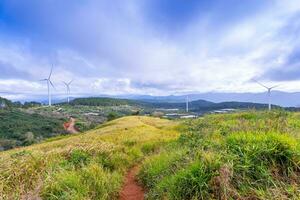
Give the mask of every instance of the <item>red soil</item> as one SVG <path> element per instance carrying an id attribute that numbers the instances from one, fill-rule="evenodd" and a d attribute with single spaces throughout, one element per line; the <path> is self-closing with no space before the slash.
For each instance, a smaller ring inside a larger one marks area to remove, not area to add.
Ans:
<path id="1" fill-rule="evenodd" d="M 139 185 L 136 179 L 136 175 L 137 175 L 139 169 L 137 165 L 136 167 L 133 167 L 127 174 L 125 178 L 125 182 L 123 186 L 122 190 L 120 193 L 120 200 L 144 200 L 144 192 L 143 188 Z"/>
<path id="2" fill-rule="evenodd" d="M 70 133 L 78 133 L 77 129 L 75 127 L 75 121 L 76 121 L 75 119 L 71 117 L 69 122 L 65 122 L 63 125 L 65 130 L 69 132 Z"/>

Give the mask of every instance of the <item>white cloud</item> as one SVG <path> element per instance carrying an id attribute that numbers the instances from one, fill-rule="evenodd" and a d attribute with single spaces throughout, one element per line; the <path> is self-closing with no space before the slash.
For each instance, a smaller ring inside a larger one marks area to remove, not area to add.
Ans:
<path id="1" fill-rule="evenodd" d="M 85 93 L 102 94 L 126 94 L 130 93 L 147 94 L 166 94 L 192 92 L 225 91 L 230 92 L 261 91 L 254 83 L 249 83 L 250 78 L 262 76 L 266 71 L 282 66 L 284 58 L 296 47 L 294 34 L 287 31 L 282 33 L 283 29 L 300 10 L 299 2 L 293 1 L 274 1 L 273 5 L 258 11 L 245 18 L 233 20 L 219 25 L 210 18 L 216 13 L 194 19 L 190 24 L 171 37 L 148 22 L 145 18 L 143 8 L 138 1 L 133 0 L 119 1 L 116 7 L 104 1 L 93 1 L 72 7 L 66 12 L 45 7 L 45 14 L 33 10 L 30 16 L 25 18 L 25 27 L 30 28 L 28 24 L 32 21 L 38 26 L 33 30 L 40 34 L 39 38 L 29 30 L 17 39 L 13 38 L 4 42 L 0 43 L 0 61 L 4 61 L 19 69 L 25 70 L 31 77 L 20 79 L 0 79 L 0 91 L 7 90 L 37 94 L 44 94 L 46 86 L 36 80 L 46 77 L 50 70 L 51 62 L 55 64 L 53 79 L 57 89 L 54 93 L 63 94 L 65 89 L 61 82 L 75 79 L 72 89 L 73 94 Z M 297 86 L 287 86 L 282 88 L 291 91 L 297 90 Z M 51 18 L 48 12 L 54 12 L 55 17 Z M 45 18 L 38 19 L 40 15 Z"/>

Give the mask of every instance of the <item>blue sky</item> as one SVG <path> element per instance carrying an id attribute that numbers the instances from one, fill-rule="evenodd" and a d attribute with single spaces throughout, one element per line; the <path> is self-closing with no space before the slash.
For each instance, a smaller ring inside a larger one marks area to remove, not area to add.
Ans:
<path id="1" fill-rule="evenodd" d="M 1 0 L 0 5 L 0 92 L 7 92 L 6 96 L 13 99 L 21 99 L 33 95 L 46 94 L 46 84 L 37 80 L 47 77 L 52 64 L 54 65 L 53 80 L 56 87 L 55 94 L 65 94 L 65 88 L 61 81 L 75 80 L 71 88 L 73 94 L 143 94 L 162 95 L 201 92 L 260 92 L 264 90 L 251 80 L 255 78 L 269 85 L 280 84 L 280 90 L 289 91 L 300 91 L 300 0 L 294 0 L 202 0 L 116 0 L 112 1 L 108 0 Z"/>

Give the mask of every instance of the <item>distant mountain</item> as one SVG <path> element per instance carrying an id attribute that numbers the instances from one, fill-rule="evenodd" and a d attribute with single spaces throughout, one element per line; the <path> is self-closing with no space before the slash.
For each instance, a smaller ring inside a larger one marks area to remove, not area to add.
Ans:
<path id="1" fill-rule="evenodd" d="M 246 102 L 261 103 L 263 104 L 267 102 L 267 93 L 228 93 L 210 92 L 208 93 L 204 93 L 188 94 L 190 101 L 204 100 L 217 103 L 234 101 L 232 102 Z M 101 94 L 103 95 L 95 95 L 98 97 L 105 97 L 125 99 L 136 100 L 140 101 L 153 103 L 158 102 L 177 103 L 181 103 L 185 102 L 186 95 L 176 95 L 162 96 L 140 95 L 136 95 L 132 94 L 126 95 L 107 95 Z M 300 92 L 291 93 L 279 91 L 272 91 L 272 104 L 279 105 L 285 107 L 300 107 Z M 43 95 L 35 95 L 30 98 L 21 100 L 22 102 L 27 101 L 37 101 L 42 102 L 46 104 L 47 102 L 47 96 Z M 52 98 L 53 102 L 57 103 L 66 101 L 65 95 L 53 95 Z M 92 96 L 91 94 L 78 94 L 73 97 L 87 97 Z"/>
<path id="2" fill-rule="evenodd" d="M 124 95 L 120 96 L 116 96 L 118 97 L 128 99 L 140 100 L 141 101 L 154 103 L 157 102 L 162 102 L 175 103 L 184 102 L 186 98 L 186 96 L 177 96 L 173 95 L 167 96 L 159 96 L 141 95 Z M 192 99 L 195 100 L 200 100 L 198 99 Z"/>
<path id="3" fill-rule="evenodd" d="M 263 104 L 267 102 L 267 93 L 216 93 L 210 92 L 212 93 L 207 93 L 191 94 L 188 95 L 191 102 L 192 101 L 203 99 L 207 101 L 215 102 L 217 103 L 233 101 L 234 102 L 246 102 L 261 103 Z M 285 107 L 300 107 L 300 92 L 291 93 L 279 91 L 272 91 L 272 104 L 279 105 Z M 185 102 L 186 95 L 182 95 L 174 96 L 176 95 L 165 96 L 135 95 L 130 95 L 126 96 L 121 96 L 124 98 L 140 100 L 150 102 Z"/>
<path id="4" fill-rule="evenodd" d="M 194 101 L 202 99 L 213 102 L 217 103 L 233 101 L 236 102 L 244 102 L 263 103 L 267 103 L 267 96 L 266 92 L 258 93 L 229 93 L 211 92 L 206 93 L 202 93 L 188 94 L 190 101 Z M 176 95 L 162 96 L 140 95 L 129 94 L 127 95 L 109 95 L 101 94 L 97 95 L 89 94 L 74 94 L 74 98 L 94 96 L 99 97 L 108 97 L 115 98 L 136 100 L 153 103 L 158 102 L 179 103 L 185 102 L 186 95 Z M 278 105 L 285 107 L 300 107 L 300 92 L 294 92 L 294 93 L 278 91 L 272 91 L 272 103 Z M 47 99 L 47 95 L 32 95 L 34 96 L 29 96 L 25 99 L 20 99 L 21 102 L 30 101 L 36 101 L 41 102 L 47 104 L 48 100 Z M 65 94 L 52 95 L 52 101 L 55 103 L 66 102 Z M 13 100 L 18 100 L 17 98 Z"/>
<path id="5" fill-rule="evenodd" d="M 216 103 L 208 101 L 202 100 L 195 100 L 197 101 L 193 101 L 189 102 L 189 110 L 195 112 L 205 112 L 222 109 L 254 109 L 252 108 L 259 109 L 263 109 L 268 107 L 268 105 L 267 104 L 263 104 L 247 102 L 226 102 Z M 186 108 L 186 103 L 179 103 L 159 102 L 151 102 L 153 103 L 148 102 L 148 105 L 150 105 L 155 108 L 173 109 L 175 108 L 182 109 L 182 110 Z M 273 107 L 278 107 L 280 106 L 273 105 Z"/>
<path id="6" fill-rule="evenodd" d="M 69 103 L 72 105 L 77 105 L 100 106 L 111 106 L 130 105 L 142 107 L 146 108 L 161 109 L 178 109 L 183 110 L 187 107 L 185 102 L 166 102 L 157 100 L 153 101 L 153 100 L 149 101 L 141 100 L 133 100 L 113 98 L 101 97 L 91 97 L 89 98 L 76 98 Z M 252 109 L 250 108 L 260 109 L 267 108 L 268 104 L 264 104 L 245 102 L 226 102 L 216 103 L 204 100 L 198 100 L 189 102 L 189 107 L 190 111 L 197 112 L 204 112 L 221 109 Z"/>

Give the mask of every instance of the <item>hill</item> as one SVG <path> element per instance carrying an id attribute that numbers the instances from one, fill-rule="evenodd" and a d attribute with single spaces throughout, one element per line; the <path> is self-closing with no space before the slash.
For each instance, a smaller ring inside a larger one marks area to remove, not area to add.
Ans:
<path id="1" fill-rule="evenodd" d="M 177 138 L 178 134 L 177 128 L 177 123 L 171 121 L 147 117 L 125 117 L 105 124 L 85 133 L 61 138 L 52 139 L 46 142 L 28 147 L 12 150 L 4 152 L 0 152 L 0 189 L 1 199 L 29 199 L 41 197 L 45 199 L 116 199 L 122 183 L 124 174 L 126 173 L 127 169 L 141 161 L 141 159 L 158 151 L 165 144 Z"/>
<path id="2" fill-rule="evenodd" d="M 197 101 L 193 101 L 189 102 L 189 110 L 193 112 L 206 112 L 221 109 L 229 109 L 227 108 L 236 109 L 265 109 L 269 106 L 267 104 L 263 104 L 246 102 L 226 102 L 216 103 L 204 100 L 195 100 Z M 162 102 L 158 103 L 158 102 L 153 103 L 147 102 L 146 106 L 151 106 L 155 108 L 163 108 L 170 109 L 177 108 L 183 110 L 185 109 L 186 105 L 186 103 L 166 103 Z M 279 108 L 279 106 L 272 105 L 275 107 Z"/>
<path id="3" fill-rule="evenodd" d="M 297 199 L 300 194 L 299 168 L 300 159 L 299 138 L 300 122 L 299 113 L 295 114 L 276 111 L 278 112 L 247 112 L 231 114 L 214 115 L 210 115 L 194 120 L 186 121 L 186 129 L 175 143 L 165 146 L 158 154 L 146 159 L 143 163 L 139 174 L 139 178 L 148 191 L 147 195 L 148 199 L 263 199 Z"/>
<path id="4" fill-rule="evenodd" d="M 113 106 L 130 105 L 136 105 L 137 103 L 137 102 L 133 100 L 123 99 L 112 98 L 104 97 L 90 97 L 86 98 L 77 98 L 71 101 L 70 104 L 73 105 L 78 105 L 95 106 Z"/>
<path id="5" fill-rule="evenodd" d="M 189 94 L 189 98 L 192 102 L 200 99 L 204 99 L 208 101 L 216 102 L 217 103 L 230 101 L 241 102 L 249 102 L 262 103 L 266 102 L 267 98 L 266 92 L 256 93 L 252 93 L 248 92 L 244 93 L 214 92 L 210 92 L 206 93 L 199 93 Z M 272 102 L 277 105 L 284 107 L 299 107 L 300 103 L 299 101 L 300 97 L 300 92 L 286 92 L 274 90 L 272 93 Z M 140 95 L 123 95 L 122 98 L 129 99 L 146 101 L 151 102 L 162 102 L 181 103 L 185 102 L 186 95 L 178 95 L 162 96 Z"/>
<path id="6" fill-rule="evenodd" d="M 147 199 L 267 199 L 297 199 L 300 194 L 299 168 L 300 159 L 299 136 L 300 126 L 300 114 L 281 111 L 265 112 L 252 111 L 232 114 L 215 114 L 196 119 L 183 121 L 170 121 L 157 118 L 133 116 L 121 118 L 102 125 L 93 130 L 81 134 L 51 139 L 44 143 L 0 153 L 0 192 L 2 199 L 17 198 L 28 199 L 32 198 L 55 199 L 117 199 L 127 170 L 133 166 L 140 165 L 138 178 L 147 192 Z"/>
<path id="7" fill-rule="evenodd" d="M 0 97 L 0 109 L 5 109 L 9 108 L 13 105 L 12 102 L 7 99 Z"/>
<path id="8" fill-rule="evenodd" d="M 168 102 L 168 99 L 144 99 L 136 100 L 122 99 L 102 97 L 92 97 L 88 98 L 81 98 L 75 99 L 71 101 L 71 105 L 75 105 L 98 106 L 117 106 L 126 105 L 135 106 L 146 109 L 155 109 L 159 108 L 168 109 L 172 109 L 176 108 L 178 109 L 185 110 L 186 104 L 185 102 Z M 219 109 L 224 109 L 228 108 L 237 109 L 263 109 L 268 107 L 267 104 L 263 104 L 246 102 L 226 102 L 216 103 L 204 100 L 198 100 L 189 102 L 190 111 L 195 112 L 206 112 Z M 274 107 L 279 107 L 278 105 Z"/>
<path id="9" fill-rule="evenodd" d="M 60 119 L 49 116 L 45 116 L 33 113 L 33 114 L 28 113 L 23 111 L 19 109 L 11 108 L 13 109 L 0 109 L 0 150 L 4 150 L 20 146 L 29 145 L 42 140 L 46 138 L 52 137 L 57 135 L 65 133 L 62 125 L 64 122 L 63 118 Z"/>

